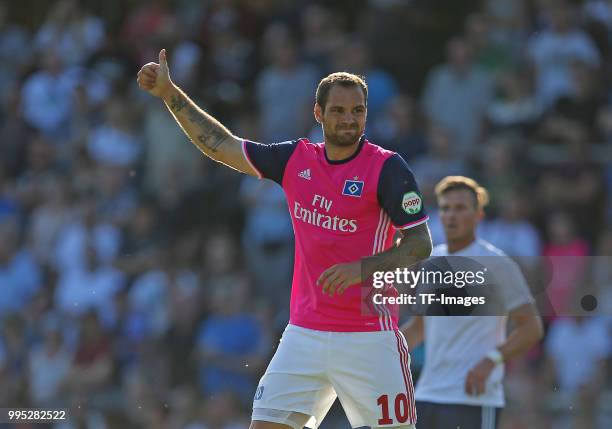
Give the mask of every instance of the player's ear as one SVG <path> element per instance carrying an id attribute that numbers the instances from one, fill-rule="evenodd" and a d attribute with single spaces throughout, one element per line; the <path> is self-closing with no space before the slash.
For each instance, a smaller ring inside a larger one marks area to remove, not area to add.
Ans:
<path id="1" fill-rule="evenodd" d="M 314 116 L 317 122 L 320 123 L 322 122 L 322 110 L 321 106 L 317 103 L 315 103 L 314 108 Z"/>
<path id="2" fill-rule="evenodd" d="M 477 210 L 477 218 L 478 222 L 482 221 L 484 219 L 485 215 L 484 209 L 481 207 L 480 206 Z"/>

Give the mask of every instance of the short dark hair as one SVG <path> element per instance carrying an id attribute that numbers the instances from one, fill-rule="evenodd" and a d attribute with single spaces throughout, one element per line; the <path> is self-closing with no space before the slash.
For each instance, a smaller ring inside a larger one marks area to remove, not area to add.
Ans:
<path id="1" fill-rule="evenodd" d="M 362 90 L 364 97 L 365 104 L 367 105 L 368 88 L 364 77 L 354 74 L 346 72 L 338 72 L 328 75 L 319 82 L 316 92 L 316 102 L 324 112 L 325 109 L 330 89 L 335 85 L 339 85 L 345 87 L 350 87 L 357 86 Z"/>
<path id="2" fill-rule="evenodd" d="M 474 180 L 468 177 L 462 176 L 447 176 L 438 183 L 435 187 L 435 194 L 437 198 L 439 198 L 448 192 L 455 190 L 469 190 L 474 196 L 475 204 L 477 208 L 482 209 L 489 203 L 489 196 L 487 190 L 481 186 Z"/>

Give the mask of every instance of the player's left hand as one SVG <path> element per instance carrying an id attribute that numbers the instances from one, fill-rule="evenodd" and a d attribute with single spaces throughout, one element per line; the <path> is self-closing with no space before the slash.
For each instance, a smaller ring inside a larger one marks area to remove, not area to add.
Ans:
<path id="1" fill-rule="evenodd" d="M 465 381 L 465 392 L 469 395 L 477 396 L 483 394 L 486 388 L 486 381 L 495 367 L 495 363 L 489 358 L 483 358 L 469 371 Z"/>
<path id="2" fill-rule="evenodd" d="M 358 262 L 344 263 L 334 265 L 323 272 L 317 281 L 317 285 L 322 286 L 322 290 L 323 294 L 328 293 L 332 296 L 336 293 L 341 296 L 345 289 L 354 284 L 361 282 L 361 261 L 356 261 Z"/>

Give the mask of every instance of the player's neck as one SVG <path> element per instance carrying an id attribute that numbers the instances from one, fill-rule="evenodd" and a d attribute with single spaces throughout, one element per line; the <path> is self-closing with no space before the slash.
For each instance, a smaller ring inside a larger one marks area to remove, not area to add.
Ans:
<path id="1" fill-rule="evenodd" d="M 447 247 L 448 253 L 455 253 L 460 251 L 466 248 L 472 244 L 476 239 L 475 235 L 471 235 L 464 238 L 455 240 L 447 240 Z"/>
<path id="2" fill-rule="evenodd" d="M 330 144 L 327 142 L 325 142 L 325 155 L 329 161 L 341 161 L 346 160 L 351 157 L 359 150 L 361 139 L 359 139 L 353 144 L 345 146 Z"/>

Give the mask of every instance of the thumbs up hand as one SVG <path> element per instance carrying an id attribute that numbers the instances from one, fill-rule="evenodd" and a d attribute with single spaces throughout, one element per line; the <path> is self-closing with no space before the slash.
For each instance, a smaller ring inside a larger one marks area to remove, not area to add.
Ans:
<path id="1" fill-rule="evenodd" d="M 159 54 L 159 63 L 150 62 L 142 66 L 137 75 L 137 81 L 140 88 L 148 92 L 152 95 L 158 97 L 162 97 L 164 93 L 168 91 L 173 85 L 170 78 L 165 49 L 162 49 Z"/>

